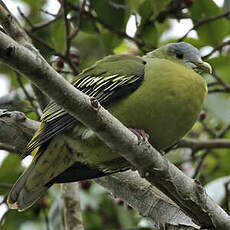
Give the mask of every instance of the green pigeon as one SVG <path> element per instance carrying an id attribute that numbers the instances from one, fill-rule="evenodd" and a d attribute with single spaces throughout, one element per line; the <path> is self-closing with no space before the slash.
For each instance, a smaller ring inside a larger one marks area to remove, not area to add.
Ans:
<path id="1" fill-rule="evenodd" d="M 142 57 L 130 55 L 111 55 L 100 60 L 90 67 L 82 71 L 72 83 L 78 89 L 88 95 L 97 99 L 105 108 L 125 125 L 138 135 L 148 134 L 150 143 L 159 150 L 164 150 L 179 141 L 192 127 L 199 115 L 207 92 L 206 82 L 200 74 L 206 72 L 211 74 L 211 66 L 202 60 L 198 50 L 188 43 L 181 42 L 168 44 L 153 51 Z M 54 102 L 51 102 L 46 108 L 42 117 L 40 127 L 28 145 L 27 152 L 34 155 L 33 161 L 16 182 L 8 195 L 8 203 L 10 208 L 21 210 L 25 210 L 46 193 L 47 189 L 55 183 L 63 183 L 95 178 L 126 170 L 132 167 L 125 159 L 105 145 L 92 130 L 85 126 Z"/>

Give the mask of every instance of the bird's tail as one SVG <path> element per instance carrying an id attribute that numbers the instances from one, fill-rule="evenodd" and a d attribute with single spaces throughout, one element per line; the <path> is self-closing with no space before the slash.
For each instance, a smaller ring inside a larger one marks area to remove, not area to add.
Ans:
<path id="1" fill-rule="evenodd" d="M 35 162 L 34 160 L 31 164 L 24 172 L 19 178 L 13 186 L 11 190 L 8 195 L 7 201 L 9 208 L 13 209 L 17 209 L 20 211 L 22 211 L 28 208 L 34 204 L 37 200 L 45 194 L 48 188 L 48 187 L 45 186 L 39 187 L 37 191 L 29 191 L 26 186 L 26 183 L 28 178 L 35 166 Z"/>

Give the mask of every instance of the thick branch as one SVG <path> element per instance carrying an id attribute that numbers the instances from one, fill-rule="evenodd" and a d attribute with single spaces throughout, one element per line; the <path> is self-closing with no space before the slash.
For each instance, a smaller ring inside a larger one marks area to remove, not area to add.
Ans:
<path id="1" fill-rule="evenodd" d="M 116 119 L 98 104 L 95 100 L 90 98 L 79 91 L 72 86 L 66 81 L 50 66 L 46 63 L 44 59 L 22 46 L 18 44 L 4 33 L 0 32 L 0 56 L 1 60 L 13 68 L 27 76 L 31 80 L 42 90 L 66 110 L 80 121 L 95 131 L 99 137 L 112 149 L 120 154 L 132 163 L 145 178 L 160 189 L 182 208 L 195 222 L 203 227 L 215 227 L 220 230 L 230 229 L 230 219 L 226 213 L 216 204 L 209 198 L 203 189 L 197 182 L 186 176 L 177 168 L 161 156 L 149 143 L 139 144 L 136 136 L 126 128 Z"/>
<path id="2" fill-rule="evenodd" d="M 82 222 L 82 218 L 80 204 L 80 199 L 79 188 L 78 183 L 68 183 L 62 185 L 62 193 L 64 204 L 64 210 L 65 226 L 65 230 L 84 230 L 83 224 Z"/>
<path id="3" fill-rule="evenodd" d="M 31 135 L 32 128 L 36 128 L 35 127 L 31 122 L 27 122 L 29 119 L 22 115 L 24 113 L 17 112 L 13 112 L 11 113 L 0 110 L 0 138 L 1 146 L 0 148 L 5 150 L 12 151 L 16 153 L 23 154 L 26 146 L 28 142 L 31 138 L 32 134 Z M 25 131 L 29 131 L 27 133 L 23 132 Z M 8 150 L 6 147 L 8 144 Z M 25 127 L 27 126 L 28 128 Z"/>
<path id="4" fill-rule="evenodd" d="M 166 223 L 174 225 L 183 225 L 192 226 L 195 228 L 199 227 L 192 223 L 190 218 L 185 215 L 178 206 L 161 192 L 157 188 L 153 186 L 148 182 L 140 177 L 137 172 L 127 171 L 128 172 L 113 174 L 115 175 L 100 178 L 94 180 L 98 183 L 104 187 L 112 193 L 116 197 L 120 198 L 126 202 L 136 210 L 143 216 L 149 218 L 155 222 L 153 223 L 159 225 L 157 226 L 162 226 Z"/>
<path id="5" fill-rule="evenodd" d="M 0 120 L 12 126 L 14 126 L 19 129 L 23 132 L 27 134 L 32 136 L 32 135 L 34 132 L 34 130 L 37 130 L 39 126 L 39 122 L 34 121 L 27 118 L 24 113 L 15 111 L 14 112 L 10 112 L 5 110 L 0 110 Z"/>
<path id="6" fill-rule="evenodd" d="M 175 225 L 181 224 L 185 224 L 191 226 L 197 226 L 192 223 L 190 218 L 185 215 L 177 205 L 162 193 L 153 186 L 152 186 L 145 180 L 140 178 L 137 173 L 129 171 L 130 172 L 121 173 L 108 177 L 100 178 L 95 181 L 100 184 L 106 188 L 115 196 L 121 198 L 128 203 L 133 207 L 141 214 L 152 219 L 155 223 L 162 224 L 169 223 Z M 19 129 L 14 126 L 15 120 L 10 123 L 8 119 L 8 123 L 13 131 L 15 132 L 18 137 L 18 143 L 26 143 L 21 147 L 25 149 L 25 146 L 29 140 L 25 139 L 22 133 L 22 129 Z M 37 128 L 36 127 L 38 123 L 35 121 L 34 129 L 29 129 L 32 121 L 27 118 L 28 122 L 20 123 L 22 122 L 17 123 L 17 127 L 22 124 L 23 127 L 28 126 L 28 129 L 24 129 L 31 131 L 27 134 L 33 135 Z M 5 137 L 8 141 L 10 145 L 12 141 L 10 138 L 9 133 L 6 133 Z M 77 185 L 71 184 L 71 191 Z M 15 111 L 13 112 L 6 112 L 12 114 L 19 113 Z M 160 210 L 164 210 L 164 212 L 159 215 Z M 11 117 L 16 117 L 16 115 L 12 115 Z M 74 200 L 70 202 L 78 202 Z M 74 196 L 75 192 L 72 191 Z M 72 224 L 73 221 L 70 220 Z"/>
<path id="7" fill-rule="evenodd" d="M 25 46 L 29 45 L 30 47 L 30 39 L 26 33 L 22 28 L 17 21 L 9 11 L 3 2 L 4 1 L 0 1 L 0 23 L 7 33 L 17 41 L 21 44 L 25 45 Z"/>

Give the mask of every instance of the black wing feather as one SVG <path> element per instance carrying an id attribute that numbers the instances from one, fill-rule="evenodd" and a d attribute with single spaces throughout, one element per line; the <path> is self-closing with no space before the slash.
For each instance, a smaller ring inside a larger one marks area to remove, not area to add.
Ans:
<path id="1" fill-rule="evenodd" d="M 130 74 L 111 74 L 105 71 L 102 71 L 93 75 L 92 73 L 87 74 L 74 82 L 73 85 L 78 89 L 86 94 L 91 97 L 95 97 L 100 103 L 100 104 L 106 108 L 108 108 L 113 102 L 126 96 L 137 89 L 142 83 L 144 79 L 144 66 L 142 71 L 140 75 Z M 62 107 L 58 105 L 54 102 L 51 102 L 45 110 L 43 115 L 41 119 L 42 123 L 41 128 L 31 140 L 27 147 L 27 153 L 29 154 L 36 148 L 67 128 L 73 125 L 76 125 L 78 121 L 72 116 L 65 111 Z"/>

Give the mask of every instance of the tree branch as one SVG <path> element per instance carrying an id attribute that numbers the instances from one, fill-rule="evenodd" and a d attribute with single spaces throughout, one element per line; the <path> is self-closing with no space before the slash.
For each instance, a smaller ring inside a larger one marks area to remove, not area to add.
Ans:
<path id="1" fill-rule="evenodd" d="M 0 117 L 1 121 L 5 122 L 7 124 L 11 124 L 9 125 L 14 126 L 17 128 L 21 129 L 21 131 L 25 133 L 30 135 L 34 133 L 34 130 L 37 130 L 39 127 L 39 122 L 32 120 L 27 118 L 24 113 L 16 111 L 12 112 L 4 110 L 0 110 Z"/>
<path id="2" fill-rule="evenodd" d="M 155 187 L 145 180 L 140 177 L 137 172 L 133 172 L 130 170 L 126 172 L 113 174 L 112 176 L 108 176 L 97 179 L 94 180 L 112 193 L 114 197 L 118 197 L 126 202 L 143 216 L 151 219 L 156 225 L 160 226 L 164 226 L 166 223 L 174 225 L 183 225 L 191 226 L 197 228 L 198 226 L 193 223 L 190 218 L 185 215 L 178 206 Z"/>
<path id="3" fill-rule="evenodd" d="M 13 15 L 11 13 L 3 2 L 4 1 L 0 0 L 0 23 L 6 32 L 20 44 L 27 48 L 33 52 L 38 55 L 40 55 L 40 54 L 37 49 L 33 46 L 31 39 L 26 32 L 20 25 Z M 44 100 L 45 96 L 46 95 L 42 95 L 42 92 L 37 89 L 37 90 L 34 91 L 35 94 L 37 99 L 43 98 L 41 99 Z M 37 87 L 32 85 L 33 90 L 35 88 Z M 22 14 L 20 10 L 19 10 L 21 14 Z M 39 99 L 38 102 L 40 102 Z"/>
<path id="4" fill-rule="evenodd" d="M 151 46 L 151 47 L 147 44 L 141 39 L 129 36 L 127 33 L 120 30 L 116 28 L 111 27 L 111 26 L 104 23 L 104 21 L 97 17 L 93 15 L 90 11 L 85 11 L 83 8 L 82 10 L 70 3 L 68 4 L 72 7 L 71 8 L 78 12 L 83 12 L 81 13 L 88 17 L 88 19 L 94 22 L 98 23 L 104 27 L 106 29 L 118 35 L 119 37 L 127 39 L 133 42 L 138 46 L 141 47 L 145 46 L 152 49 L 155 48 Z"/>
<path id="5" fill-rule="evenodd" d="M 225 17 L 228 17 L 230 15 L 230 11 L 228 11 L 224 13 L 219 15 L 207 18 L 206 18 L 195 23 L 196 24 L 183 35 L 185 36 L 182 36 L 179 40 L 178 38 L 178 42 L 183 41 L 188 35 L 191 31 L 196 29 L 201 26 L 207 23 L 209 23 Z"/>
<path id="6" fill-rule="evenodd" d="M 11 37 L 15 39 L 15 41 L 16 41 L 21 44 L 28 48 L 30 48 L 32 47 L 30 38 L 29 37 L 24 30 L 19 24 L 17 21 L 7 8 L 3 1 L 1 0 L 0 3 L 0 23 L 2 26 Z"/>
<path id="7" fill-rule="evenodd" d="M 62 185 L 62 193 L 64 204 L 64 210 L 65 226 L 65 230 L 84 230 L 83 224 L 82 222 L 82 218 L 80 204 L 80 199 L 79 188 L 78 183 L 68 183 Z"/>
<path id="8" fill-rule="evenodd" d="M 180 141 L 177 146 L 177 147 L 181 147 L 186 148 L 186 147 L 191 148 L 194 150 L 206 149 L 221 148 L 230 148 L 230 143 L 229 139 L 217 139 L 201 140 L 197 140 L 190 138 L 185 138 L 181 140 Z"/>
<path id="9" fill-rule="evenodd" d="M 71 85 L 66 81 L 42 58 L 23 46 L 19 44 L 2 32 L 0 32 L 0 57 L 3 62 L 25 75 L 31 80 L 44 92 L 59 104 L 63 106 L 64 109 L 75 117 L 81 122 L 89 127 L 97 133 L 98 137 L 102 140 L 112 149 L 117 152 L 129 161 L 138 169 L 139 173 L 143 176 L 150 182 L 155 185 L 181 207 L 184 212 L 188 215 L 198 224 L 207 228 L 215 227 L 220 230 L 230 229 L 230 218 L 222 209 L 209 198 L 200 184 L 185 175 L 172 164 L 162 157 L 160 153 L 155 150 L 149 143 L 140 144 L 134 134 L 110 114 L 93 99 L 85 95 Z"/>
<path id="10" fill-rule="evenodd" d="M 13 146 L 5 143 L 1 143 L 0 141 L 0 150 L 4 150 L 10 152 L 16 152 L 16 148 Z"/>
<path id="11" fill-rule="evenodd" d="M 121 173 L 108 177 L 100 178 L 95 181 L 100 184 L 109 190 L 113 195 L 121 198 L 128 203 L 133 207 L 141 214 L 152 219 L 156 223 L 161 224 L 170 223 L 174 225 L 185 224 L 191 226 L 197 226 L 193 223 L 192 223 L 190 218 L 185 215 L 177 205 L 162 193 L 145 180 L 139 177 L 137 173 L 129 171 L 130 172 Z M 19 143 L 24 143 L 30 140 L 24 140 L 22 133 L 22 129 L 19 129 L 14 126 L 15 121 L 11 123 L 7 122 L 16 133 L 19 138 Z M 29 122 L 25 122 L 22 126 L 27 126 L 31 133 L 27 133 L 32 136 L 36 130 L 36 125 L 31 126 L 35 128 L 30 130 L 30 123 L 32 120 Z M 9 136 L 6 136 L 11 134 L 6 133 L 5 137 L 9 140 L 9 144 L 11 144 L 11 140 Z M 77 186 L 74 184 L 72 184 L 70 190 L 72 190 Z M 164 211 L 161 215 L 159 215 L 160 210 L 164 210 Z M 12 112 L 7 113 L 19 113 L 16 111 Z M 77 202 L 73 198 L 73 203 Z M 16 125 L 20 126 L 21 122 Z M 12 117 L 16 117 L 14 114 Z M 35 121 L 37 125 L 39 123 Z M 26 148 L 23 145 L 22 148 Z"/>
<path id="12" fill-rule="evenodd" d="M 0 110 L 0 142 L 3 144 L 7 145 L 12 146 L 12 148 L 4 149 L 9 151 L 13 150 L 13 152 L 24 155 L 23 154 L 25 153 L 25 148 L 28 142 L 31 138 L 32 137 L 31 130 L 33 134 L 34 132 L 35 131 L 31 129 L 35 129 L 35 125 L 32 125 L 31 122 L 26 122 L 30 119 L 25 118 L 25 116 L 21 115 L 24 113 L 18 112 L 12 112 L 12 113 L 4 111 L 5 110 Z M 24 131 L 28 131 L 29 132 L 24 132 Z M 24 127 L 27 126 L 29 127 Z"/>
<path id="13" fill-rule="evenodd" d="M 223 47 L 230 45 L 230 40 L 226 41 L 223 42 L 219 45 L 214 48 L 213 49 L 211 52 L 204 56 L 202 57 L 205 59 L 209 57 L 214 53 L 217 51 L 221 50 Z"/>

